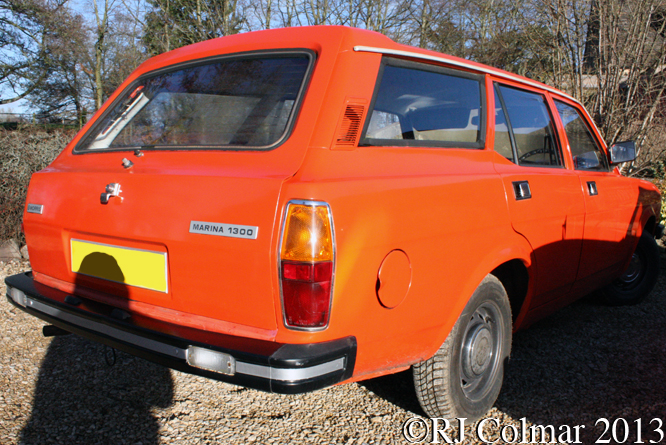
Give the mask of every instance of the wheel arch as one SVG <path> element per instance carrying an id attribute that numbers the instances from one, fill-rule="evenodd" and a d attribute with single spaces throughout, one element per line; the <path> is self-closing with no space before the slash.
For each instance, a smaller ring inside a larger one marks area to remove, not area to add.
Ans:
<path id="1" fill-rule="evenodd" d="M 529 272 L 523 261 L 516 259 L 512 259 L 498 266 L 491 272 L 503 285 L 507 293 L 511 307 L 513 324 L 515 324 L 526 300 L 529 283 Z"/>
<path id="2" fill-rule="evenodd" d="M 441 327 L 439 334 L 432 343 L 426 357 L 432 356 L 446 339 L 449 333 L 475 291 L 487 275 L 493 275 L 498 278 L 505 288 L 509 297 L 512 312 L 516 306 L 516 312 L 512 315 L 514 324 L 514 331 L 524 316 L 524 312 L 530 301 L 530 294 L 534 280 L 534 270 L 532 266 L 534 262 L 533 251 L 528 241 L 521 235 L 512 231 L 501 237 L 509 242 L 509 244 L 498 245 L 489 250 L 474 270 L 470 274 L 463 291 L 454 306 L 450 307 L 449 317 Z M 518 278 L 513 277 L 511 273 L 518 273 Z M 506 286 L 511 287 L 511 292 Z"/>
<path id="3" fill-rule="evenodd" d="M 657 221 L 655 216 L 651 214 L 643 226 L 643 231 L 646 231 L 654 235 L 656 231 L 657 225 Z"/>

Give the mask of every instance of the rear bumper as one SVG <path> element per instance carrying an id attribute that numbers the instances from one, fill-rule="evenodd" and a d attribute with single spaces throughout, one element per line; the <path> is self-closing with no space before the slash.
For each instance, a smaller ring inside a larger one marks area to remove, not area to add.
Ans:
<path id="1" fill-rule="evenodd" d="M 335 384 L 352 377 L 356 354 L 356 337 L 348 337 L 328 342 L 309 344 L 286 344 L 210 333 L 148 320 L 136 319 L 132 316 L 117 309 L 79 298 L 73 299 L 63 292 L 34 282 L 30 273 L 24 273 L 5 278 L 8 300 L 22 310 L 60 328 L 177 370 L 260 390 L 289 394 L 307 392 Z M 224 373 L 201 368 L 194 357 L 202 352 L 219 360 L 221 356 L 228 366 Z"/>

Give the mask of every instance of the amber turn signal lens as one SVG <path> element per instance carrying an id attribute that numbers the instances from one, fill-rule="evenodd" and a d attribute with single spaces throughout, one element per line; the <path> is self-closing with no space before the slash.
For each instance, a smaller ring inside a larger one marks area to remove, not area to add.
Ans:
<path id="1" fill-rule="evenodd" d="M 286 218 L 285 231 L 282 242 L 281 255 L 281 260 L 312 262 L 333 261 L 333 245 L 331 225 L 327 206 L 313 206 L 298 204 L 290 204 Z"/>

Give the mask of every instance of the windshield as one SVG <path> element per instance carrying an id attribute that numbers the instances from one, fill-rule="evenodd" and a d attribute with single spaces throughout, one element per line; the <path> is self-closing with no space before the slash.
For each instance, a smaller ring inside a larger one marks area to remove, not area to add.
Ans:
<path id="1" fill-rule="evenodd" d="M 290 126 L 299 97 L 304 85 L 310 61 L 309 54 L 299 54 L 259 56 L 221 60 L 180 69 L 143 78 L 128 91 L 100 121 L 77 149 L 84 151 L 165 148 L 172 149 L 205 148 L 261 149 L 271 147 L 282 141 Z"/>

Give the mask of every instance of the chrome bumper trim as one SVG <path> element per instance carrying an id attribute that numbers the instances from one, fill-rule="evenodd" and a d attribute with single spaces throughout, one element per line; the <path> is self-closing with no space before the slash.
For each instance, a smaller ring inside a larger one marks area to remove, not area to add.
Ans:
<path id="1" fill-rule="evenodd" d="M 91 330 L 139 347 L 180 359 L 186 359 L 186 350 L 175 347 L 130 333 L 99 322 L 91 320 L 66 312 L 60 310 L 27 297 L 25 306 L 86 329 Z"/>
<path id="2" fill-rule="evenodd" d="M 7 285 L 7 295 L 15 302 L 21 306 L 26 307 L 82 328 L 102 334 L 147 350 L 179 359 L 187 360 L 187 349 L 179 348 L 116 328 L 103 323 L 92 320 L 64 311 L 43 303 L 32 298 L 16 288 Z M 300 368 L 281 368 L 236 361 L 236 373 L 283 382 L 296 382 L 314 378 L 345 369 L 345 358 L 341 357 L 331 361 L 308 367 Z"/>

